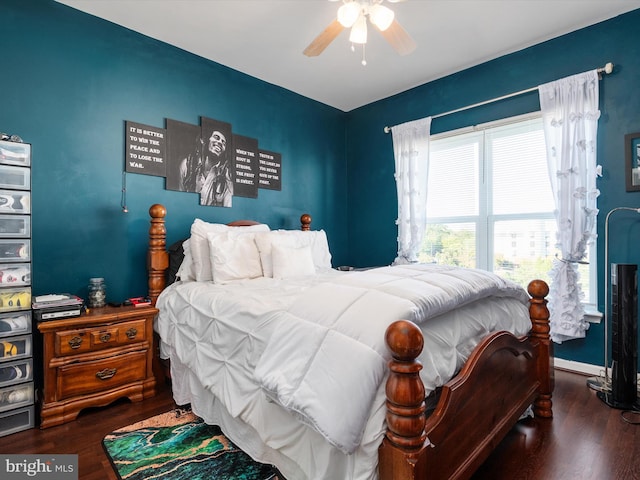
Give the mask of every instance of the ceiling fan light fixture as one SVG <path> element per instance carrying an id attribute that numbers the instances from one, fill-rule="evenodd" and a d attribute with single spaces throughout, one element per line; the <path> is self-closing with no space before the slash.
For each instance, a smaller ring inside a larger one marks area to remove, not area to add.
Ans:
<path id="1" fill-rule="evenodd" d="M 369 9 L 369 16 L 372 23 L 381 31 L 387 30 L 392 23 L 395 16 L 394 12 L 390 9 L 380 4 L 373 4 Z"/>
<path id="2" fill-rule="evenodd" d="M 351 1 L 342 5 L 338 10 L 337 14 L 337 18 L 341 25 L 347 28 L 352 27 L 358 19 L 361 13 L 361 7 L 359 3 L 355 1 Z"/>
<path id="3" fill-rule="evenodd" d="M 367 25 L 370 21 L 384 38 L 399 55 L 407 55 L 415 50 L 417 46 L 415 42 L 395 18 L 395 14 L 391 9 L 381 5 L 385 0 L 342 0 L 342 4 L 338 9 L 336 18 L 304 49 L 303 54 L 309 57 L 314 57 L 320 55 L 330 43 L 334 41 L 345 28 L 350 28 L 349 39 L 352 51 L 355 51 L 355 44 L 363 45 L 363 65 L 367 63 L 364 58 L 364 46 L 368 39 Z M 390 3 L 400 2 L 405 0 L 386 0 Z M 336 3 L 341 0 L 328 0 Z"/>
<path id="4" fill-rule="evenodd" d="M 366 44 L 367 40 L 367 26 L 366 17 L 361 14 L 353 25 L 351 29 L 349 40 L 352 43 L 362 44 Z"/>

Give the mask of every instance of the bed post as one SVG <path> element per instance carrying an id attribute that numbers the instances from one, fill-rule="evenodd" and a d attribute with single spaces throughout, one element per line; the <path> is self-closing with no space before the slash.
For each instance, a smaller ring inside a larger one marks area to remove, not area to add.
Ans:
<path id="1" fill-rule="evenodd" d="M 149 232 L 149 245 L 147 258 L 148 278 L 148 294 L 154 307 L 159 295 L 165 287 L 165 272 L 168 267 L 168 254 L 166 250 L 166 230 L 165 223 L 166 209 L 163 205 L 155 204 L 150 207 L 149 212 L 151 218 Z"/>
<path id="2" fill-rule="evenodd" d="M 528 292 L 531 296 L 529 310 L 532 325 L 531 338 L 537 353 L 537 377 L 540 383 L 539 393 L 533 404 L 534 413 L 537 417 L 546 418 L 552 418 L 552 394 L 554 387 L 553 345 L 550 336 L 549 314 L 546 297 L 549 292 L 549 286 L 542 280 L 533 280 L 528 287 Z"/>
<path id="3" fill-rule="evenodd" d="M 412 322 L 401 320 L 389 325 L 385 335 L 385 340 L 392 353 L 392 359 L 389 363 L 390 371 L 386 386 L 387 406 L 386 420 L 388 428 L 379 451 L 379 471 L 381 480 L 399 479 L 410 480 L 420 478 L 421 473 L 416 471 L 417 459 L 420 450 L 424 447 L 426 439 L 425 426 L 426 421 L 425 390 L 419 375 L 422 365 L 416 359 L 422 351 L 424 342 L 420 329 Z"/>
<path id="4" fill-rule="evenodd" d="M 312 219 L 311 215 L 305 213 L 305 214 L 301 215 L 300 219 L 301 225 L 301 230 L 304 231 L 309 231 L 311 225 Z"/>

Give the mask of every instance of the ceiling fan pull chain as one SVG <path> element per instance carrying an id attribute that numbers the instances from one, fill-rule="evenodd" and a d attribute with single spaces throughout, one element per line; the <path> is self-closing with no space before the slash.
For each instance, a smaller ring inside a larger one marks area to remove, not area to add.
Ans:
<path id="1" fill-rule="evenodd" d="M 361 62 L 363 66 L 366 66 L 367 62 L 366 63 L 365 50 L 366 44 L 363 44 L 362 47 L 363 56 L 362 58 L 362 62 Z"/>

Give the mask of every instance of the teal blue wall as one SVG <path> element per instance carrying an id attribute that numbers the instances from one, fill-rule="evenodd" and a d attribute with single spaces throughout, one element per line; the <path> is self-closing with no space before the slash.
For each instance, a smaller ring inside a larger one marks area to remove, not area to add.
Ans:
<path id="1" fill-rule="evenodd" d="M 186 234 L 194 217 L 223 222 L 239 218 L 257 218 L 275 227 L 295 228 L 300 213 L 311 212 L 315 227 L 327 230 L 335 264 L 375 265 L 391 263 L 396 253 L 396 200 L 391 139 L 381 128 L 471 104 L 614 62 L 616 71 L 601 82 L 601 112 L 598 152 L 605 176 L 600 181 L 598 236 L 604 238 L 604 214 L 617 205 L 640 206 L 640 192 L 625 193 L 623 136 L 640 130 L 640 10 L 435 81 L 353 111 L 345 113 L 48 0 L 2 0 L 0 42 L 3 46 L 2 99 L 0 110 L 0 131 L 18 134 L 33 145 L 33 278 L 35 294 L 62 291 L 84 294 L 89 276 L 105 276 L 111 298 L 117 299 L 146 292 L 145 259 L 149 205 L 160 202 L 168 207 L 168 239 L 171 243 Z M 128 120 L 163 128 L 166 118 L 197 124 L 201 115 L 232 123 L 234 132 L 259 139 L 261 147 L 283 153 L 283 189 L 278 192 L 261 190 L 258 199 L 235 198 L 232 209 L 198 206 L 198 195 L 164 190 L 163 178 L 132 174 L 127 175 L 128 214 L 120 211 L 121 178 L 124 160 L 124 122 Z M 534 93 L 433 121 L 432 133 L 538 110 L 538 96 Z M 611 226 L 611 262 L 640 263 L 639 250 L 640 220 L 621 212 Z M 595 364 L 602 362 L 602 325 L 592 325 L 587 339 L 569 342 L 555 348 L 559 357 Z M 429 48 L 423 46 L 413 54 L 416 61 L 429 61 Z M 603 267 L 603 242 L 598 245 L 600 273 Z M 603 285 L 600 281 L 599 294 L 601 310 Z"/>
<path id="2" fill-rule="evenodd" d="M 315 227 L 327 230 L 336 263 L 343 263 L 346 250 L 346 220 L 345 113 L 49 0 L 2 0 L 0 42 L 4 49 L 0 79 L 0 131 L 18 134 L 33 146 L 33 282 L 35 294 L 66 291 L 83 295 L 90 276 L 105 276 L 109 297 L 115 300 L 146 293 L 146 233 L 149 227 L 148 208 L 153 203 L 163 203 L 168 209 L 168 242 L 187 235 L 194 216 L 219 223 L 241 218 L 254 218 L 270 224 L 272 228 L 298 228 L 301 213 L 312 213 Z M 127 214 L 121 213 L 120 202 L 124 156 L 124 124 L 127 120 L 163 128 L 166 117 L 199 125 L 200 115 L 232 123 L 234 132 L 258 139 L 262 148 L 282 153 L 282 191 L 260 190 L 257 199 L 234 197 L 232 208 L 200 207 L 198 194 L 164 190 L 164 178 L 127 174 Z"/>
<path id="3" fill-rule="evenodd" d="M 599 309 L 603 309 L 604 221 L 606 213 L 616 206 L 640 206 L 640 192 L 626 192 L 624 172 L 624 134 L 640 131 L 640 9 L 625 15 L 494 60 L 350 112 L 347 126 L 349 185 L 349 243 L 350 261 L 359 265 L 387 264 L 395 258 L 397 230 L 394 222 L 397 215 L 397 200 L 393 176 L 394 168 L 391 136 L 383 132 L 383 127 L 433 115 L 539 85 L 566 76 L 603 66 L 610 61 L 615 64 L 614 73 L 600 81 L 600 101 L 601 115 L 598 134 L 598 156 L 605 175 L 597 182 L 600 189 L 598 231 Z M 432 134 L 506 117 L 539 110 L 538 96 L 535 92 L 483 107 L 436 119 L 432 123 Z M 612 262 L 640 264 L 640 216 L 619 212 L 610 221 L 610 258 Z M 557 356 L 576 361 L 603 365 L 603 324 L 592 324 L 586 339 L 567 342 L 555 348 Z M 429 61 L 430 48 L 420 48 L 414 54 L 417 61 Z"/>

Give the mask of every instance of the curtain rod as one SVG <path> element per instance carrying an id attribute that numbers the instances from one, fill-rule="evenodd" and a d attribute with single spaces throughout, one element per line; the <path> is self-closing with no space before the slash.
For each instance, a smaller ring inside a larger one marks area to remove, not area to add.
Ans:
<path id="1" fill-rule="evenodd" d="M 527 89 L 505 95 L 463 107 L 431 116 L 432 119 L 434 119 L 456 113 L 481 106 L 517 96 L 537 90 L 539 87 L 533 87 Z M 601 76 L 603 73 L 608 74 L 612 73 L 614 64 L 609 61 L 605 66 L 597 69 L 597 73 Z M 392 127 L 387 126 L 383 127 L 384 133 L 389 133 Z"/>

